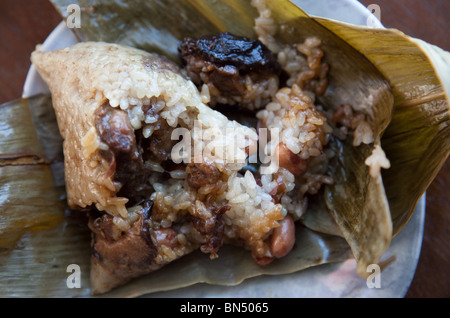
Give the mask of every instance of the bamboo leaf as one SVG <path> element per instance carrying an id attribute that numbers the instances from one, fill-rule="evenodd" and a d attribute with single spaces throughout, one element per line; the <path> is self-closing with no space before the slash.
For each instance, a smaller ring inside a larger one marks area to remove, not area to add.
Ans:
<path id="1" fill-rule="evenodd" d="M 23 99 L 10 102 L 0 106 L 3 114 L 0 125 L 1 134 L 0 147 L 0 252 L 14 247 L 23 234 L 29 231 L 39 231 L 53 228 L 63 220 L 63 216 L 65 204 L 63 200 L 64 188 L 55 184 L 54 177 L 43 147 L 40 140 L 33 123 L 29 105 L 36 105 L 40 102 L 47 103 L 47 107 L 51 107 L 48 96 L 43 100 L 41 95 L 29 100 Z M 47 122 L 41 121 L 42 125 L 50 126 L 55 125 L 54 121 Z"/>
<path id="2" fill-rule="evenodd" d="M 355 26 L 335 21 L 317 18 L 318 22 L 326 27 L 367 57 L 383 74 L 391 85 L 394 96 L 394 112 L 392 120 L 381 141 L 382 146 L 391 162 L 391 169 L 382 172 L 391 211 L 394 235 L 398 233 L 409 220 L 419 199 L 424 193 L 441 168 L 450 153 L 450 111 L 449 107 L 450 79 L 450 53 L 420 40 L 409 37 L 397 30 L 372 29 Z"/>

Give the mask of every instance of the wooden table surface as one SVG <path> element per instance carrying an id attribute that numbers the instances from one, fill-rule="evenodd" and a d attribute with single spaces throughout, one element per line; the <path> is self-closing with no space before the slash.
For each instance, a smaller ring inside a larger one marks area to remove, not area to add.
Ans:
<path id="1" fill-rule="evenodd" d="M 42 43 L 48 35 L 59 23 L 61 19 L 50 3 L 46 0 L 1 0 L 0 8 L 0 104 L 20 97 L 23 85 L 30 63 L 29 57 L 36 44 Z M 415 276 L 406 297 L 450 297 L 450 251 L 449 244 L 450 240 L 449 227 L 450 198 L 449 194 L 450 178 L 450 158 L 431 185 L 427 193 L 426 213 L 423 244 Z M 416 37 L 450 51 L 450 37 L 448 33 L 450 26 L 450 0 L 360 0 L 365 5 L 378 4 L 381 10 L 381 21 L 385 27 L 396 28 L 411 36 Z"/>

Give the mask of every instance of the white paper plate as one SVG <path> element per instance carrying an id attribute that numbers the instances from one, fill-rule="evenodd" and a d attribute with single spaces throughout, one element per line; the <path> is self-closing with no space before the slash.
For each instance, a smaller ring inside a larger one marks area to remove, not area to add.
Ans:
<path id="1" fill-rule="evenodd" d="M 392 241 L 390 247 L 383 256 L 381 261 L 395 257 L 395 261 L 386 268 L 380 275 L 380 288 L 370 288 L 365 280 L 356 274 L 356 261 L 350 260 L 336 264 L 326 264 L 310 268 L 296 273 L 276 276 L 261 276 L 249 279 L 237 286 L 228 287 L 200 284 L 171 291 L 152 294 L 148 297 L 274 297 L 300 297 L 304 298 L 315 297 L 404 297 L 413 279 L 420 253 L 422 243 L 425 212 L 425 195 L 418 202 L 417 207 L 410 221 Z M 355 0 L 292 0 L 311 15 L 333 19 L 353 24 L 383 27 L 381 23 L 360 3 Z M 42 46 L 42 50 L 53 50 L 63 48 L 74 44 L 78 41 L 62 21 L 48 37 Z M 35 94 L 48 92 L 48 87 L 42 80 L 33 66 L 31 66 L 24 85 L 23 97 L 28 97 Z"/>

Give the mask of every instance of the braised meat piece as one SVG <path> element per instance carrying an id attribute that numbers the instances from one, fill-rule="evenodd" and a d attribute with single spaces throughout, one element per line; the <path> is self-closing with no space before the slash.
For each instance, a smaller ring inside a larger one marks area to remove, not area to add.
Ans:
<path id="1" fill-rule="evenodd" d="M 252 40 L 245 37 L 237 36 L 227 32 L 220 33 L 204 36 L 197 40 L 187 37 L 183 42 L 181 46 L 182 57 L 189 53 L 199 56 L 204 60 L 208 61 L 219 67 L 232 66 L 245 73 L 252 71 L 263 70 L 268 70 L 278 74 L 281 70 L 281 68 L 272 52 L 263 44 L 258 40 Z"/>
<path id="2" fill-rule="evenodd" d="M 151 202 L 147 202 L 139 212 L 136 220 L 132 224 L 127 224 L 128 228 L 123 229 L 114 222 L 114 217 L 108 214 L 103 214 L 101 217 L 91 216 L 89 226 L 93 233 L 92 261 L 98 265 L 97 270 L 101 270 L 103 275 L 114 275 L 118 279 L 125 281 L 138 276 L 148 273 L 153 269 L 152 264 L 157 252 L 157 250 L 152 241 L 150 230 L 146 221 L 150 217 Z"/>
<path id="3" fill-rule="evenodd" d="M 101 150 L 100 153 L 104 159 L 108 161 L 110 165 L 107 174 L 114 175 L 114 181 L 120 184 L 119 196 L 124 196 L 130 199 L 128 205 L 133 205 L 140 201 L 147 199 L 151 187 L 148 183 L 148 178 L 151 172 L 146 166 L 143 159 L 143 155 L 144 151 L 143 147 L 144 139 L 140 131 L 135 131 L 131 125 L 128 115 L 125 111 L 118 108 L 114 108 L 105 102 L 95 113 L 96 117 L 95 119 L 96 129 L 101 141 L 108 146 L 108 150 Z"/>
<path id="4" fill-rule="evenodd" d="M 277 60 L 276 56 L 263 44 L 258 40 L 253 40 L 225 32 L 195 38 L 188 37 L 184 39 L 179 48 L 182 60 L 186 67 L 188 75 L 197 86 L 207 85 L 211 100 L 211 106 L 218 104 L 238 104 L 252 110 L 263 107 L 269 100 L 270 95 L 277 90 L 282 69 Z"/>

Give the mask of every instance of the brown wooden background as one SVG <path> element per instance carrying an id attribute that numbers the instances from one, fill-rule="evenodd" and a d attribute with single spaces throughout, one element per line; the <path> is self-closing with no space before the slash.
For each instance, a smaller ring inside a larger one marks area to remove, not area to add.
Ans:
<path id="1" fill-rule="evenodd" d="M 61 20 L 59 16 L 48 0 L 1 0 L 0 5 L 0 104 L 21 96 L 23 84 L 30 64 L 29 57 L 36 44 L 42 43 L 48 35 Z M 450 202 L 450 159 L 449 159 L 427 192 L 427 202 L 424 238 L 420 258 L 415 276 L 406 297 L 450 297 L 450 246 L 449 222 Z M 416 37 L 450 51 L 450 37 L 447 33 L 450 29 L 450 0 L 360 0 L 364 5 L 377 4 L 381 7 L 381 20 L 385 27 L 396 28 L 411 36 Z"/>

